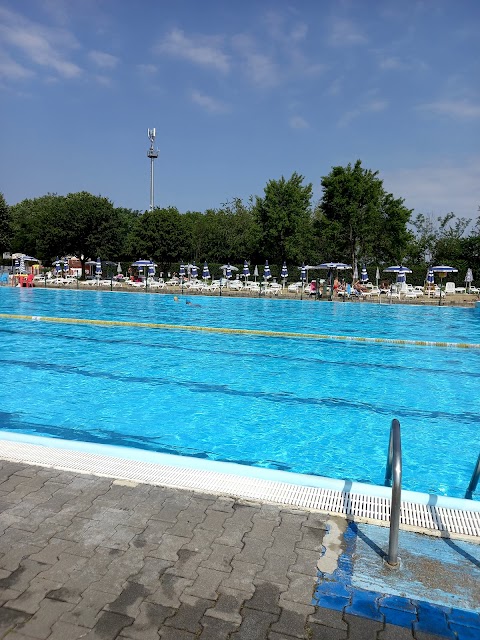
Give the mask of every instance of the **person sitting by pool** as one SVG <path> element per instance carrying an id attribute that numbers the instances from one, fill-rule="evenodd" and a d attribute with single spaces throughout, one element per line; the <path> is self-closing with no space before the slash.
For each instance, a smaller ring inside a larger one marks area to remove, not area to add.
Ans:
<path id="1" fill-rule="evenodd" d="M 333 285 L 333 289 L 334 295 L 338 295 L 338 292 L 340 287 L 340 283 L 337 277 L 336 279 L 335 277 Z"/>
<path id="2" fill-rule="evenodd" d="M 366 288 L 362 286 L 362 285 L 358 279 L 354 284 L 353 287 L 353 291 L 355 295 L 360 296 L 366 291 Z"/>

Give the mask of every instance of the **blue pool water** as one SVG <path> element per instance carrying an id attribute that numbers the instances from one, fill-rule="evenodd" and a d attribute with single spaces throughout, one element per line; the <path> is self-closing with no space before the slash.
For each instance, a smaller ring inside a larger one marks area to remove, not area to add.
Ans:
<path id="1" fill-rule="evenodd" d="M 139 328 L 72 325 L 0 319 L 0 360 L 2 371 L 0 426 L 3 430 L 75 440 L 112 444 L 383 485 L 389 430 L 392 417 L 401 420 L 404 463 L 403 484 L 406 489 L 463 497 L 480 449 L 479 420 L 480 350 L 377 344 Z M 358 336 L 480 343 L 480 313 L 472 309 L 397 305 L 206 297 L 191 298 L 199 307 L 188 308 L 182 298 L 176 304 L 171 295 L 0 288 L 0 312 L 26 315 L 101 319 Z"/>

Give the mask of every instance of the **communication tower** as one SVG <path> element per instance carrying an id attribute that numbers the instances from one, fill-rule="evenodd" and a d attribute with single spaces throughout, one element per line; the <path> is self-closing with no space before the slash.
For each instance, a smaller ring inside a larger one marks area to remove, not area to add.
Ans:
<path id="1" fill-rule="evenodd" d="M 154 160 L 159 156 L 159 151 L 154 149 L 154 143 L 156 135 L 156 131 L 154 127 L 153 129 L 148 129 L 148 137 L 151 144 L 146 156 L 150 158 L 150 211 L 153 211 L 154 207 Z"/>

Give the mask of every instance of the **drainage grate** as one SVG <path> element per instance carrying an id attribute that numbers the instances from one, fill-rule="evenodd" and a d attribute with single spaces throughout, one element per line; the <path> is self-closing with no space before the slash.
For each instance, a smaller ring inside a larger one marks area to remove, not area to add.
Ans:
<path id="1" fill-rule="evenodd" d="M 177 467 L 83 452 L 4 440 L 0 442 L 0 458 L 11 461 L 50 467 L 81 473 L 117 478 L 137 482 L 205 492 L 288 505 L 342 515 L 356 519 L 381 524 L 389 523 L 390 499 L 338 491 L 330 489 L 303 486 L 206 470 Z M 480 538 L 480 512 L 466 511 L 413 503 L 402 502 L 401 528 L 414 529 L 437 535 Z"/>

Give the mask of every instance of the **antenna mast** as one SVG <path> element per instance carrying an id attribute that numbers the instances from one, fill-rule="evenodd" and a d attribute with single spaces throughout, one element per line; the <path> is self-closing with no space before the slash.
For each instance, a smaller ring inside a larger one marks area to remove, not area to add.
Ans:
<path id="1" fill-rule="evenodd" d="M 159 156 L 159 151 L 154 149 L 154 143 L 156 135 L 156 131 L 154 127 L 153 129 L 148 129 L 148 137 L 151 144 L 146 156 L 150 158 L 150 206 L 149 210 L 153 212 L 154 206 L 154 160 Z"/>

